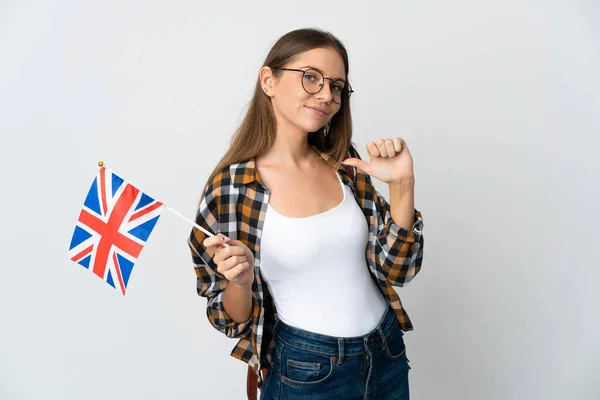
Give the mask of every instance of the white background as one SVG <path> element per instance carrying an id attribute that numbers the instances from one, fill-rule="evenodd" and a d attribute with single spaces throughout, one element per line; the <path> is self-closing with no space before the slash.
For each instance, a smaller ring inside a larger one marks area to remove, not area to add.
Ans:
<path id="1" fill-rule="evenodd" d="M 212 328 L 205 317 L 205 300 L 195 294 L 195 277 L 186 241 L 191 226 L 169 213 L 162 217 L 136 265 L 125 297 L 88 271 L 68 260 L 67 251 L 77 216 L 100 159 L 126 179 L 192 219 L 202 186 L 242 118 L 264 56 L 278 37 L 292 29 L 317 26 L 332 31 L 346 44 L 350 55 L 356 144 L 364 158 L 367 141 L 398 136 L 406 138 L 415 160 L 417 206 L 425 217 L 425 253 L 422 274 L 399 292 L 416 328 L 405 336 L 411 361 L 411 393 L 414 400 L 600 399 L 599 187 L 600 177 L 600 4 L 597 0 L 401 1 L 372 3 L 340 1 L 253 2 L 135 1 L 4 0 L 0 5 L 0 175 L 2 186 L 0 305 L 0 399 L 243 399 L 246 365 L 228 356 L 235 343 Z"/>

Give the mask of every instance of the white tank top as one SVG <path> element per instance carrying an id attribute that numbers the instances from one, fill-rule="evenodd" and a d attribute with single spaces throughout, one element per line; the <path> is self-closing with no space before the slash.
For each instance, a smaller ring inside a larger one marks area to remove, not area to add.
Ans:
<path id="1" fill-rule="evenodd" d="M 261 275 L 267 284 L 280 319 L 287 324 L 308 331 L 336 337 L 352 337 L 365 335 L 374 329 L 380 321 L 387 307 L 387 303 L 369 273 L 365 255 L 368 238 L 368 226 L 365 216 L 355 200 L 351 189 L 342 183 L 341 178 L 336 174 L 343 188 L 344 198 L 338 206 L 323 213 L 303 218 L 292 218 L 281 215 L 269 205 L 265 216 L 260 247 L 261 265 Z"/>

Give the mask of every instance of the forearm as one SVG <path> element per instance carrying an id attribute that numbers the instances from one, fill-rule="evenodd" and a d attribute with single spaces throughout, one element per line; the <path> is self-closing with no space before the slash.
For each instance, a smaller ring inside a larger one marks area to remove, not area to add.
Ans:
<path id="1" fill-rule="evenodd" d="M 227 313 L 235 322 L 240 323 L 244 322 L 250 318 L 252 311 L 253 302 L 252 299 L 252 285 L 248 285 L 241 287 L 231 282 L 229 282 L 223 294 L 223 305 Z"/>
<path id="2" fill-rule="evenodd" d="M 415 221 L 414 218 L 414 187 L 415 183 L 414 178 L 396 182 L 389 182 L 390 200 L 390 211 L 393 221 L 399 226 L 409 231 L 411 230 Z"/>

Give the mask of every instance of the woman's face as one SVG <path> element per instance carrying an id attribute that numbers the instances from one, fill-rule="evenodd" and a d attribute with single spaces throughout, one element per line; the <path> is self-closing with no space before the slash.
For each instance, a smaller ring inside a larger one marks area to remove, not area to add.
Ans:
<path id="1" fill-rule="evenodd" d="M 282 68 L 305 70 L 310 69 L 319 71 L 325 77 L 322 89 L 313 95 L 304 90 L 304 86 L 312 92 L 311 88 L 318 88 L 315 78 L 320 80 L 320 75 L 305 74 L 304 77 L 302 72 L 285 70 L 277 71 L 278 75 L 265 80 L 263 86 L 268 86 L 268 91 L 277 119 L 278 126 L 284 125 L 305 132 L 314 132 L 322 127 L 339 111 L 340 107 L 335 101 L 344 101 L 343 96 L 340 100 L 341 89 L 345 87 L 345 70 L 343 60 L 338 52 L 329 48 L 318 48 L 302 53 Z"/>

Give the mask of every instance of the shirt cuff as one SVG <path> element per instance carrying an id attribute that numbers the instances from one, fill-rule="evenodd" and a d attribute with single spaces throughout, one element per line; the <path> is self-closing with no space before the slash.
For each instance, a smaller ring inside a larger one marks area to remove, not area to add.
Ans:
<path id="1" fill-rule="evenodd" d="M 415 221 L 412 226 L 411 230 L 407 230 L 401 227 L 394 222 L 391 216 L 388 219 L 386 229 L 395 239 L 410 243 L 416 242 L 420 241 L 422 235 L 422 231 L 424 224 L 422 216 L 420 212 L 415 209 L 414 216 Z"/>

